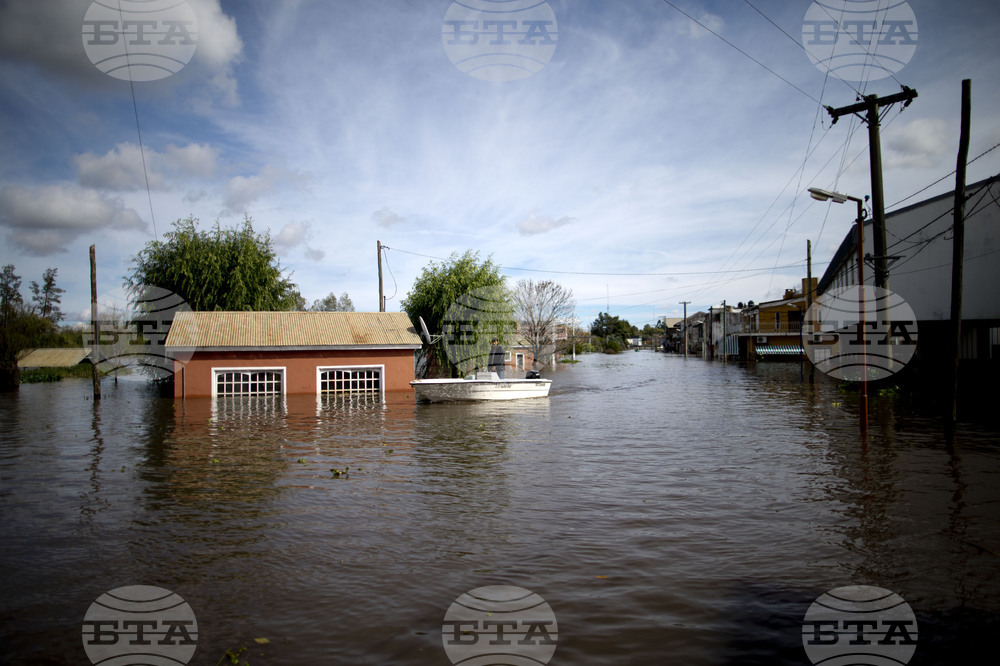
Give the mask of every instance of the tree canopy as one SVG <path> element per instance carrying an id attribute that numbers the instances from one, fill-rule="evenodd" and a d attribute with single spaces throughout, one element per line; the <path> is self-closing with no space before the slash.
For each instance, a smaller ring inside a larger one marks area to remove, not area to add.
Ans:
<path id="1" fill-rule="evenodd" d="M 164 240 L 152 240 L 135 256 L 129 273 L 125 278 L 125 286 L 133 296 L 140 296 L 147 287 L 157 287 L 171 291 L 185 300 L 192 309 L 197 311 L 214 310 L 291 310 L 301 301 L 301 296 L 279 263 L 268 233 L 259 234 L 254 231 L 251 218 L 246 216 L 240 228 L 222 228 L 217 221 L 213 230 L 198 230 L 195 217 L 175 221 L 172 230 L 164 234 Z"/>
<path id="2" fill-rule="evenodd" d="M 627 321 L 601 311 L 591 326 L 591 333 L 603 339 L 606 348 L 623 347 L 627 345 L 627 338 L 638 336 L 638 330 Z"/>
<path id="3" fill-rule="evenodd" d="M 324 311 L 355 312 L 355 307 L 347 292 L 345 292 L 338 298 L 334 292 L 330 292 L 325 298 L 315 300 L 309 309 L 312 311 Z"/>
<path id="4" fill-rule="evenodd" d="M 18 387 L 20 374 L 17 363 L 19 355 L 27 349 L 38 346 L 45 335 L 55 331 L 55 322 L 51 319 L 43 316 L 33 308 L 25 304 L 23 297 L 20 292 L 21 278 L 16 274 L 14 265 L 6 265 L 0 272 L 0 391 L 14 390 Z M 53 288 L 55 284 L 55 270 L 50 268 Z"/>
<path id="5" fill-rule="evenodd" d="M 479 367 L 486 367 L 491 337 L 497 337 L 502 343 L 509 343 L 512 339 L 515 323 L 511 296 L 499 267 L 489 259 L 480 262 L 478 253 L 470 250 L 461 255 L 453 253 L 447 261 L 439 264 L 434 262 L 426 266 L 400 305 L 415 325 L 422 317 L 432 335 L 442 335 L 432 346 L 424 345 L 429 374 L 440 376 L 460 376 Z"/>

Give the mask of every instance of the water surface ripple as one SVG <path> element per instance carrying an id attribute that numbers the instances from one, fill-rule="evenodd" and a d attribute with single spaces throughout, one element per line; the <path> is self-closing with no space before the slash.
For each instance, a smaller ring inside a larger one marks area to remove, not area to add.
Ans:
<path id="1" fill-rule="evenodd" d="M 295 397 L 275 402 L 172 401 L 136 380 L 105 384 L 103 400 L 94 404 L 85 381 L 23 386 L 16 395 L 0 395 L 0 610 L 5 664 L 87 664 L 80 633 L 87 608 L 102 593 L 123 585 L 157 585 L 181 594 L 197 615 L 200 636 L 193 663 L 212 664 L 245 644 L 250 664 L 450 664 L 441 644 L 441 622 L 452 600 L 482 585 L 515 584 L 541 594 L 559 619 L 559 642 L 551 664 L 805 664 L 801 620 L 814 599 L 827 590 L 850 584 L 878 585 L 902 595 L 919 618 L 921 639 L 911 664 L 972 663 L 963 656 L 989 647 L 990 633 L 1000 629 L 1000 453 L 997 431 L 969 425 L 948 438 L 939 422 L 884 401 L 873 400 L 870 444 L 859 442 L 855 400 L 825 377 L 803 382 L 797 365 L 734 366 L 643 352 L 591 357 L 553 373 L 554 387 L 549 399 L 493 404 L 416 405 L 410 396 L 379 405 Z"/>

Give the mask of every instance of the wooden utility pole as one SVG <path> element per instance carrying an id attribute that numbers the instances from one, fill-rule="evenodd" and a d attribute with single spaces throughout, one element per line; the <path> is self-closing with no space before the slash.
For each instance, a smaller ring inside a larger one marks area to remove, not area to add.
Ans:
<path id="1" fill-rule="evenodd" d="M 881 108 L 900 102 L 906 107 L 918 96 L 917 91 L 903 85 L 903 92 L 880 99 L 877 95 L 866 95 L 859 103 L 837 109 L 826 107 L 835 124 L 841 115 L 866 113 L 861 119 L 868 124 L 870 165 L 872 192 L 873 243 L 875 254 L 875 286 L 888 290 L 888 264 L 880 142 L 879 125 L 879 113 Z"/>
<path id="2" fill-rule="evenodd" d="M 691 302 L 687 301 L 682 302 L 684 309 L 684 318 L 683 322 L 684 332 L 684 356 L 686 360 L 688 357 L 688 330 L 687 313 L 686 306 Z"/>
<path id="3" fill-rule="evenodd" d="M 950 316 L 952 328 L 952 348 L 951 381 L 949 386 L 950 400 L 949 418 L 951 423 L 957 422 L 959 379 L 959 368 L 961 348 L 964 247 L 964 230 L 966 191 L 966 169 L 970 136 L 971 114 L 971 80 L 967 79 L 962 82 L 960 143 L 957 161 L 953 227 L 953 254 Z"/>
<path id="4" fill-rule="evenodd" d="M 721 323 L 722 337 L 722 353 L 723 363 L 726 364 L 727 362 L 728 351 L 727 346 L 727 314 L 726 301 L 722 300 L 722 319 Z"/>
<path id="5" fill-rule="evenodd" d="M 802 343 L 802 332 L 804 330 L 806 316 L 812 316 L 811 309 L 813 302 L 812 267 L 811 240 L 807 240 L 807 262 L 806 311 L 800 323 L 800 343 Z M 814 382 L 814 375 L 815 365 L 810 362 L 810 383 Z M 805 352 L 804 347 L 800 353 L 800 376 L 801 374 L 801 368 L 804 361 L 802 358 Z M 812 321 L 808 330 L 813 331 Z"/>
<path id="6" fill-rule="evenodd" d="M 101 399 L 100 373 L 98 366 L 99 360 L 99 352 L 100 336 L 98 320 L 97 301 L 96 258 L 95 244 L 89 247 L 90 265 L 91 289 L 91 303 L 92 327 L 93 339 L 91 353 L 93 390 L 93 396 L 95 401 Z"/>
<path id="7" fill-rule="evenodd" d="M 378 267 L 379 302 L 379 312 L 385 312 L 385 303 L 383 293 L 383 278 L 381 257 L 382 255 L 382 246 L 380 241 L 377 241 Z"/>

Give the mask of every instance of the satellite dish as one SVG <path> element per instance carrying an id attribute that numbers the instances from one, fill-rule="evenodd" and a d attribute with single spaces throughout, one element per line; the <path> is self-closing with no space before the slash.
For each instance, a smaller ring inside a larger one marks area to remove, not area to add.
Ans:
<path id="1" fill-rule="evenodd" d="M 422 336 L 428 345 L 433 345 L 441 336 L 433 339 L 427 327 L 425 322 L 422 317 L 418 316 L 419 323 L 421 328 Z"/>

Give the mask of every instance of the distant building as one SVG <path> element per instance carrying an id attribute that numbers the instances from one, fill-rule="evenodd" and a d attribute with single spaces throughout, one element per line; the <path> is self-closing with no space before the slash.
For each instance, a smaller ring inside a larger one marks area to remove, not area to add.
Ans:
<path id="1" fill-rule="evenodd" d="M 804 353 L 801 341 L 802 321 L 809 304 L 809 280 L 804 278 L 799 289 L 786 289 L 782 299 L 763 302 L 746 307 L 743 311 L 742 331 L 739 336 L 739 355 L 742 360 L 798 360 Z M 812 279 L 812 292 L 816 292 L 817 278 Z"/>

